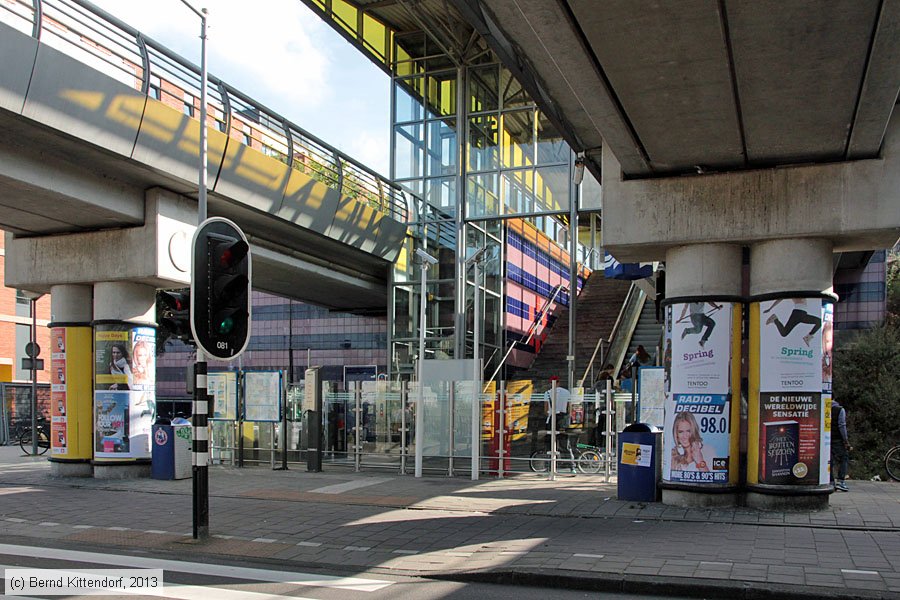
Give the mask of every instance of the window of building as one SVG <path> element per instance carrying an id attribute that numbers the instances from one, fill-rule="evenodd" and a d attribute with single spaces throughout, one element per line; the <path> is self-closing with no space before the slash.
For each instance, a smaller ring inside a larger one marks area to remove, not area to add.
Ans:
<path id="1" fill-rule="evenodd" d="M 149 97 L 157 100 L 161 100 L 161 82 L 159 77 L 151 75 L 149 84 L 148 93 Z"/>
<path id="2" fill-rule="evenodd" d="M 183 103 L 183 113 L 190 117 L 194 117 L 194 97 L 189 94 L 184 94 Z"/>

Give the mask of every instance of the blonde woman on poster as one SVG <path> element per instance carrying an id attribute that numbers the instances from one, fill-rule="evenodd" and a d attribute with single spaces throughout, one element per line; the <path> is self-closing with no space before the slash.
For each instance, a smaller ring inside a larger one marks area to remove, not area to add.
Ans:
<path id="1" fill-rule="evenodd" d="M 155 383 L 155 377 L 153 361 L 153 353 L 149 344 L 145 341 L 139 341 L 134 344 L 133 355 L 133 361 L 131 369 L 133 377 L 133 383 L 140 389 L 146 389 L 143 387 Z"/>
<path id="2" fill-rule="evenodd" d="M 697 422 L 692 413 L 685 411 L 676 415 L 673 426 L 673 436 L 675 444 L 672 450 L 671 467 L 672 471 L 696 471 L 709 472 L 710 468 L 703 454 L 703 442 Z"/>

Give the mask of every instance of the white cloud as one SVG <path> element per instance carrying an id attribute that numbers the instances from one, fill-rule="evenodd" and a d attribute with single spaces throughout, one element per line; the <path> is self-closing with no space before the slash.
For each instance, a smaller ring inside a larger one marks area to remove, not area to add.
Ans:
<path id="1" fill-rule="evenodd" d="M 315 15 L 298 0 L 275 0 L 254 4 L 241 0 L 191 0 L 192 6 L 209 9 L 208 54 L 209 71 L 243 93 L 383 175 L 389 173 L 389 112 L 390 90 L 389 78 Z M 93 0 L 97 5 L 166 47 L 196 64 L 200 62 L 200 19 L 178 0 L 157 0 L 150 2 L 115 0 Z"/>

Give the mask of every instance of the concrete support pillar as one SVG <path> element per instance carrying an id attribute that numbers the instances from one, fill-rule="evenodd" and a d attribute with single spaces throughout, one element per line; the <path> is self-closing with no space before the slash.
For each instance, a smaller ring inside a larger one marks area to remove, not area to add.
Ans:
<path id="1" fill-rule="evenodd" d="M 127 282 L 101 282 L 94 285 L 94 434 L 93 438 L 94 474 L 95 478 L 123 478 L 148 476 L 150 469 L 151 429 L 155 413 L 155 288 L 149 285 Z"/>
<path id="2" fill-rule="evenodd" d="M 68 477 L 91 476 L 93 405 L 92 305 L 92 287 L 88 285 L 56 285 L 51 288 L 51 370 L 51 454 L 49 458 L 52 476 Z"/>
<path id="3" fill-rule="evenodd" d="M 752 507 L 804 509 L 826 507 L 832 488 L 829 482 L 830 430 L 826 425 L 830 418 L 831 392 L 831 331 L 833 320 L 832 243 L 826 239 L 805 238 L 774 240 L 756 243 L 751 249 L 750 295 L 747 502 Z"/>
<path id="4" fill-rule="evenodd" d="M 662 503 L 679 506 L 735 506 L 738 499 L 740 410 L 740 329 L 742 310 L 741 283 L 742 247 L 732 244 L 710 243 L 671 248 L 666 252 L 667 288 L 664 351 L 667 393 L 662 449 L 663 479 Z"/>

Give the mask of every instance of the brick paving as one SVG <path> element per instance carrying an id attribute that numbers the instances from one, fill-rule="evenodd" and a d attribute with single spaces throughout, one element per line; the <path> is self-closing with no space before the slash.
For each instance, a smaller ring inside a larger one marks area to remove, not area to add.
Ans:
<path id="1" fill-rule="evenodd" d="M 51 479 L 47 460 L 21 457 L 17 448 L 0 447 L 0 531 L 6 536 L 138 548 L 159 548 L 233 557 L 243 556 L 301 566 L 330 567 L 456 578 L 499 577 L 533 583 L 556 578 L 560 584 L 609 589 L 611 583 L 642 582 L 683 594 L 693 588 L 703 595 L 719 589 L 722 595 L 753 592 L 757 595 L 900 598 L 900 483 L 852 482 L 852 492 L 832 496 L 830 508 L 816 512 L 764 512 L 745 508 L 687 509 L 616 500 L 615 484 L 586 476 L 561 477 L 552 482 L 535 475 L 473 482 L 467 479 L 432 477 L 421 479 L 384 472 L 361 473 L 335 468 L 314 475 L 297 466 L 286 472 L 260 467 L 210 469 L 210 528 L 213 538 L 202 545 L 191 542 L 191 481 Z"/>

